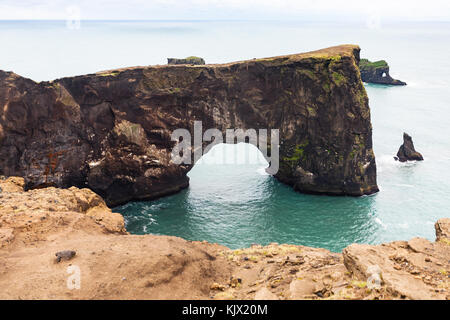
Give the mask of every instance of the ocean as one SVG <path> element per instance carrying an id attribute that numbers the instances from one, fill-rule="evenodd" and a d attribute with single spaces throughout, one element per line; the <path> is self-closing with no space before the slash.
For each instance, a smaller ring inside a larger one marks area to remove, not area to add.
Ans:
<path id="1" fill-rule="evenodd" d="M 450 216 L 450 58 L 450 23 L 413 22 L 376 24 L 356 23 L 280 21 L 82 21 L 79 29 L 69 28 L 64 21 L 0 21 L 0 68 L 39 81 L 89 73 L 126 66 L 165 64 L 168 57 L 202 56 L 209 64 L 303 52 L 346 43 L 359 44 L 362 57 L 372 60 L 386 59 L 390 65 L 392 76 L 408 83 L 404 88 L 366 84 L 372 116 L 374 149 L 377 162 L 379 193 L 361 197 L 337 197 L 300 194 L 264 173 L 264 162 L 231 165 L 217 163 L 225 153 L 226 158 L 235 152 L 240 156 L 246 153 L 256 157 L 260 151 L 249 145 L 219 145 L 189 171 L 190 187 L 177 194 L 149 202 L 133 202 L 113 209 L 124 215 L 128 231 L 135 234 L 149 233 L 178 236 L 190 240 L 204 240 L 225 245 L 231 248 L 247 247 L 253 243 L 266 244 L 273 242 L 321 247 L 338 252 L 353 242 L 373 244 L 422 236 L 434 241 L 434 223 L 437 219 Z M 393 158 L 402 142 L 403 131 L 411 134 L 417 150 L 423 154 L 425 162 L 397 163 Z"/>

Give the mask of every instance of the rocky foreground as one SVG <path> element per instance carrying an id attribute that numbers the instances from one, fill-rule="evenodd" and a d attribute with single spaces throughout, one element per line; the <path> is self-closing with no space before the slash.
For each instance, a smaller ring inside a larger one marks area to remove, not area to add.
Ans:
<path id="1" fill-rule="evenodd" d="M 351 244 L 341 253 L 333 253 L 328 250 L 283 244 L 257 245 L 242 250 L 231 250 L 223 246 L 204 242 L 188 241 L 175 237 L 147 235 L 129 235 L 125 230 L 123 216 L 112 212 L 100 197 L 89 189 L 58 189 L 53 187 L 25 191 L 23 178 L 0 178 L 0 299 L 291 299 L 449 299 L 450 245 L 450 218 L 442 219 L 436 223 L 437 240 L 433 242 L 419 238 L 374 246 L 370 245 Z M 79 266 L 81 273 L 80 289 L 67 289 L 68 266 Z M 76 251 L 76 255 L 61 259 L 54 254 L 64 250 Z M 372 287 L 370 279 L 381 278 L 380 287 Z"/>

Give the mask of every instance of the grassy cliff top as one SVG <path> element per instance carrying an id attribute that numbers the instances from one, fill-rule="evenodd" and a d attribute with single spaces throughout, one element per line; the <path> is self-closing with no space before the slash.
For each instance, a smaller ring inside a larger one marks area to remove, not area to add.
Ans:
<path id="1" fill-rule="evenodd" d="M 384 60 L 380 60 L 378 61 L 372 62 L 367 59 L 361 59 L 359 65 L 361 69 L 365 68 L 366 69 L 372 69 L 383 68 L 388 67 L 388 63 Z"/>
<path id="2" fill-rule="evenodd" d="M 100 74 L 126 71 L 127 70 L 153 68 L 180 68 L 178 67 L 188 68 L 222 67 L 240 64 L 246 64 L 254 62 L 258 62 L 272 64 L 287 64 L 309 58 L 322 59 L 334 59 L 346 56 L 354 56 L 360 51 L 360 47 L 358 45 L 346 44 L 309 52 L 272 57 L 262 58 L 256 58 L 247 60 L 237 61 L 220 64 L 190 65 L 176 65 L 172 64 L 168 65 L 139 66 L 123 68 L 98 72 L 95 74 Z M 188 57 L 185 59 L 195 58 L 199 58 L 197 57 Z"/>
<path id="3" fill-rule="evenodd" d="M 236 64 L 255 62 L 270 62 L 286 64 L 302 60 L 311 58 L 320 59 L 333 59 L 340 58 L 346 56 L 353 56 L 360 51 L 360 47 L 358 45 L 347 44 L 341 45 L 308 52 L 302 53 L 279 56 L 264 58 L 260 58 L 249 60 L 240 61 L 214 65 L 215 66 L 224 66 Z"/>

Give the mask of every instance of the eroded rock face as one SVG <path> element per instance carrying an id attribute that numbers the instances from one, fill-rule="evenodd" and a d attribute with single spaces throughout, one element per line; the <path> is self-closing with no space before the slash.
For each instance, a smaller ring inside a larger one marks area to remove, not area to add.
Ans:
<path id="1" fill-rule="evenodd" d="M 352 244 L 343 250 L 344 263 L 347 269 L 360 279 L 366 281 L 370 276 L 369 269 L 375 267 L 379 268 L 382 280 L 381 285 L 395 298 L 412 299 L 416 300 L 429 299 L 450 299 L 448 291 L 450 283 L 448 276 L 450 252 L 449 242 L 439 241 L 433 242 L 420 238 L 415 238 L 408 241 L 398 241 L 377 246 L 360 244 Z"/>
<path id="2" fill-rule="evenodd" d="M 150 199 L 176 192 L 188 186 L 187 173 L 194 165 L 177 165 L 171 161 L 171 152 L 175 143 L 170 136 L 174 129 L 185 128 L 193 132 L 194 120 L 202 121 L 203 129 L 217 128 L 225 134 L 227 128 L 280 129 L 280 168 L 275 177 L 302 192 L 354 196 L 377 192 L 375 157 L 372 148 L 372 132 L 367 95 L 363 86 L 358 68 L 359 50 L 358 46 L 346 45 L 303 54 L 216 65 L 175 65 L 129 68 L 38 83 L 9 72 L 0 71 L 0 174 L 25 177 L 26 188 L 51 186 L 62 187 L 88 187 L 101 195 L 110 206 L 136 199 Z"/>
<path id="3" fill-rule="evenodd" d="M 396 160 L 399 160 L 400 162 L 413 161 L 419 161 L 424 160 L 422 155 L 418 152 L 415 150 L 413 142 L 411 136 L 410 137 L 407 133 L 403 133 L 403 143 L 400 147 L 398 152 Z"/>
<path id="4" fill-rule="evenodd" d="M 87 188 L 81 189 L 74 187 L 67 189 L 60 189 L 51 187 L 26 191 L 23 190 L 24 179 L 17 177 L 0 177 L 0 221 L 0 247 L 5 246 L 13 240 L 28 242 L 46 239 L 49 234 L 64 230 L 63 232 L 67 234 L 81 230 L 85 232 L 126 234 L 124 219 L 122 215 L 112 212 L 106 205 L 102 198 Z"/>

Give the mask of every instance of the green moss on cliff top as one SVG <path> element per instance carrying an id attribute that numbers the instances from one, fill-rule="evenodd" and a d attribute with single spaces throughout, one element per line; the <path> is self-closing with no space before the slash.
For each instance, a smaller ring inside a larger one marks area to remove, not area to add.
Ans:
<path id="1" fill-rule="evenodd" d="M 177 65 L 178 64 L 197 65 L 204 65 L 205 63 L 204 59 L 200 57 L 194 56 L 190 56 L 183 59 L 175 58 L 168 58 L 168 64 L 173 64 Z"/>
<path id="2" fill-rule="evenodd" d="M 110 76 L 114 76 L 114 77 L 120 74 L 120 72 L 118 71 L 111 71 L 113 72 L 101 73 L 100 72 L 99 76 L 104 77 Z"/>
<path id="3" fill-rule="evenodd" d="M 205 62 L 203 58 L 195 56 L 190 56 L 185 58 L 185 60 L 189 61 L 188 62 L 188 63 L 193 64 L 205 64 Z"/>
<path id="4" fill-rule="evenodd" d="M 360 69 L 371 69 L 384 68 L 389 66 L 385 60 L 381 60 L 373 62 L 372 62 L 367 59 L 361 59 L 359 65 Z"/>

